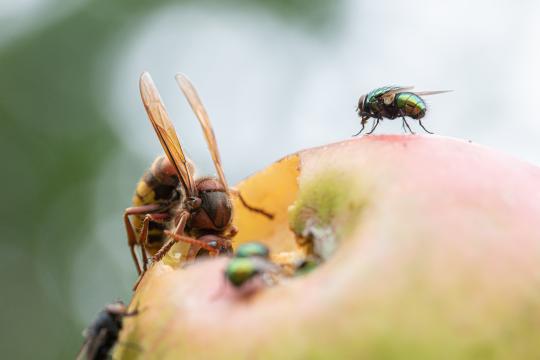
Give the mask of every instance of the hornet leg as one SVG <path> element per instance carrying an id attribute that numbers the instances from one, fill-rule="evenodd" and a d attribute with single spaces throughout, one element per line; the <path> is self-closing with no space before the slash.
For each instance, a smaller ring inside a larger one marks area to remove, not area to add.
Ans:
<path id="1" fill-rule="evenodd" d="M 161 248 L 152 258 L 153 262 L 156 262 L 162 259 L 165 254 L 169 251 L 172 246 L 176 241 L 173 239 L 169 239 Z M 175 230 L 175 234 L 179 232 L 183 233 L 188 219 L 190 215 L 186 210 L 179 215 L 179 221 L 177 226 Z M 133 291 L 135 291 L 140 283 L 146 272 L 146 265 L 143 271 L 136 282 L 133 287 Z M 165 234 L 169 236 L 171 235 L 171 231 L 165 230 Z M 146 239 L 144 239 L 144 243 L 143 247 L 146 246 Z M 145 216 L 145 220 L 147 219 Z"/>
<path id="2" fill-rule="evenodd" d="M 179 215 L 179 220 L 174 232 L 166 230 L 165 233 L 170 238 L 162 247 L 153 257 L 153 262 L 157 262 L 161 260 L 164 256 L 176 242 L 178 242 L 174 236 L 177 235 L 179 236 L 184 234 L 185 227 L 188 220 L 190 216 L 190 212 L 184 211 Z"/>
<path id="3" fill-rule="evenodd" d="M 143 274 L 147 269 L 148 259 L 146 251 L 148 240 L 148 234 L 150 221 L 161 223 L 169 218 L 169 214 L 157 213 L 159 214 L 147 214 L 143 220 L 141 231 L 139 236 L 142 247 L 143 265 Z"/>
<path id="4" fill-rule="evenodd" d="M 127 235 L 128 239 L 128 245 L 139 276 L 141 273 L 141 269 L 137 255 L 136 255 L 134 247 L 137 245 L 140 245 L 134 230 L 131 222 L 129 218 L 130 215 L 142 215 L 146 214 L 159 212 L 161 210 L 161 206 L 156 204 L 150 204 L 152 205 L 147 205 L 132 207 L 127 208 L 124 212 L 123 217 Z"/>
<path id="5" fill-rule="evenodd" d="M 162 213 L 155 214 L 147 214 L 144 218 L 139 237 L 139 242 L 140 242 L 143 264 L 143 268 L 137 280 L 132 289 L 134 291 L 135 291 L 147 270 L 148 264 L 148 256 L 146 251 L 148 239 L 148 233 L 150 221 L 158 222 L 162 222 L 168 218 L 170 214 Z"/>
<path id="6" fill-rule="evenodd" d="M 193 260 L 197 255 L 202 248 L 208 251 L 210 255 L 215 256 L 219 255 L 219 250 L 218 250 L 205 241 L 186 236 L 178 235 L 170 233 L 170 235 L 178 242 L 185 242 L 191 244 L 189 251 L 186 257 L 187 260 Z M 218 238 L 217 236 L 214 238 Z"/>

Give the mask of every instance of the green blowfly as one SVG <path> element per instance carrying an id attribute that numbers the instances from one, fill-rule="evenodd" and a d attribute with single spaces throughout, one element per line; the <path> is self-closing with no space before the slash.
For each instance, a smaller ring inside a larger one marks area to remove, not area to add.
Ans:
<path id="1" fill-rule="evenodd" d="M 254 280 L 256 278 L 270 272 L 277 272 L 277 266 L 267 260 L 257 257 L 248 257 L 244 258 L 234 258 L 229 261 L 225 270 L 225 277 L 236 288 L 242 287 L 247 283 Z"/>
<path id="2" fill-rule="evenodd" d="M 357 110 L 358 114 L 361 119 L 361 129 L 355 136 L 360 134 L 364 129 L 366 123 L 369 118 L 374 118 L 373 128 L 366 134 L 371 134 L 375 129 L 383 118 L 394 119 L 401 117 L 403 121 L 402 125 L 404 130 L 414 134 L 405 118 L 408 117 L 419 121 L 420 126 L 428 133 L 433 134 L 423 126 L 421 120 L 425 115 L 427 108 L 425 101 L 420 97 L 423 96 L 445 93 L 452 90 L 415 92 L 409 91 L 414 87 L 384 86 L 376 89 L 360 97 Z"/>
<path id="3" fill-rule="evenodd" d="M 264 244 L 257 242 L 249 242 L 240 245 L 237 249 L 234 256 L 238 258 L 244 258 L 248 257 L 257 256 L 265 259 L 269 259 L 270 255 L 270 251 L 268 247 Z"/>
<path id="4" fill-rule="evenodd" d="M 264 244 L 257 242 L 245 243 L 239 246 L 233 258 L 229 260 L 224 274 L 227 281 L 236 288 L 242 288 L 247 289 L 246 293 L 252 292 L 261 286 L 261 282 L 257 283 L 257 278 L 265 282 L 264 278 L 267 274 L 279 272 L 279 267 L 270 261 L 270 249 Z M 252 287 L 245 286 L 252 282 Z"/>

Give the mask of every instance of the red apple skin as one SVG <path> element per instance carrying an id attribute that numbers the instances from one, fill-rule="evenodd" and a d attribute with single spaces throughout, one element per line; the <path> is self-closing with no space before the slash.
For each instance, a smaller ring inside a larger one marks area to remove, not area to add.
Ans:
<path id="1" fill-rule="evenodd" d="M 356 139 L 296 153 L 300 165 L 299 192 L 329 172 L 335 175 L 336 186 L 347 193 L 346 201 L 331 223 L 352 228 L 340 240 L 340 245 L 331 258 L 309 275 L 289 280 L 246 299 L 238 296 L 231 287 L 223 287 L 224 258 L 204 261 L 183 269 L 176 269 L 161 263 L 154 266 L 137 291 L 132 302 L 142 309 L 140 316 L 126 319 L 121 341 L 137 343 L 141 350 L 135 351 L 119 346 L 116 353 L 125 357 L 201 359 L 539 359 L 540 353 L 540 168 L 490 149 L 458 140 L 434 136 L 366 136 Z"/>

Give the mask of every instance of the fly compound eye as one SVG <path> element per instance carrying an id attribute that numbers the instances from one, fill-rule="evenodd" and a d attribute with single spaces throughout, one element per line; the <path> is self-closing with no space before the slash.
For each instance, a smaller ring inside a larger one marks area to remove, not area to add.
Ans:
<path id="1" fill-rule="evenodd" d="M 358 105 L 357 107 L 357 111 L 360 115 L 361 114 L 364 112 L 365 104 L 366 95 L 362 95 L 359 99 Z"/>

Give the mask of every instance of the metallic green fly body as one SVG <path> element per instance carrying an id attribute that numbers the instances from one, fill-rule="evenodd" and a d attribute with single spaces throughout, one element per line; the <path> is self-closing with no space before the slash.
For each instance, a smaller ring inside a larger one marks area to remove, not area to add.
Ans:
<path id="1" fill-rule="evenodd" d="M 270 273 L 275 273 L 279 272 L 279 267 L 270 261 L 270 251 L 268 247 L 262 243 L 253 242 L 243 244 L 239 247 L 233 258 L 229 262 L 225 270 L 225 279 L 236 288 L 243 288 L 249 283 Z M 247 292 L 252 292 L 257 286 L 250 288 Z"/>
<path id="2" fill-rule="evenodd" d="M 273 270 L 275 267 L 269 262 L 257 257 L 249 257 L 247 258 L 234 258 L 230 260 L 225 270 L 225 275 L 227 279 L 233 286 L 238 288 L 259 276 L 261 276 L 267 271 Z"/>
<path id="3" fill-rule="evenodd" d="M 425 115 L 427 108 L 425 101 L 420 96 L 424 96 L 438 94 L 447 92 L 451 90 L 435 91 L 415 92 L 409 91 L 414 87 L 385 86 L 374 90 L 360 97 L 358 104 L 357 112 L 361 119 L 362 128 L 355 136 L 360 134 L 364 129 L 366 123 L 369 118 L 375 118 L 372 129 L 366 134 L 371 134 L 375 129 L 383 118 L 391 119 L 402 118 L 403 122 L 402 125 L 404 130 L 414 134 L 405 118 L 406 116 L 419 121 L 420 126 L 427 132 L 431 134 L 423 125 L 421 120 Z"/>
<path id="4" fill-rule="evenodd" d="M 265 259 L 269 259 L 270 255 L 270 251 L 268 247 L 262 243 L 256 242 L 249 242 L 243 244 L 238 247 L 234 255 L 235 257 L 239 258 L 243 258 L 255 256 L 260 257 Z"/>
<path id="5" fill-rule="evenodd" d="M 316 259 L 316 258 L 311 257 L 307 257 L 298 263 L 295 270 L 294 275 L 295 276 L 302 276 L 307 274 L 311 272 L 317 268 L 320 265 L 321 261 Z"/>

